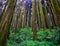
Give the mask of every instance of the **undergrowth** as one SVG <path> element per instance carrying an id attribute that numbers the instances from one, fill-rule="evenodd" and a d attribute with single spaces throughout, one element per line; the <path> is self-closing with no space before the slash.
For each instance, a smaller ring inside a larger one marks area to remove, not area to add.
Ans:
<path id="1" fill-rule="evenodd" d="M 52 28 L 50 32 L 50 29 L 44 29 L 44 32 L 42 28 L 41 29 L 37 29 L 37 40 L 35 41 L 33 41 L 33 33 L 31 28 L 29 27 L 27 28 L 21 28 L 20 30 L 18 27 L 16 31 L 17 33 L 14 32 L 14 29 L 12 29 L 10 30 L 10 34 L 9 39 L 7 43 L 7 46 L 60 46 L 60 28 L 59 27 L 55 27 L 53 30 Z"/>

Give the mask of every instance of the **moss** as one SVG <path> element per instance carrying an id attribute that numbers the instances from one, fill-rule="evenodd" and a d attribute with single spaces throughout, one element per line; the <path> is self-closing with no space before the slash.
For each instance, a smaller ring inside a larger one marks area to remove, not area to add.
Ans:
<path id="1" fill-rule="evenodd" d="M 41 18 L 42 28 L 45 28 L 45 22 L 44 15 L 41 2 L 40 0 L 39 2 L 40 14 Z"/>

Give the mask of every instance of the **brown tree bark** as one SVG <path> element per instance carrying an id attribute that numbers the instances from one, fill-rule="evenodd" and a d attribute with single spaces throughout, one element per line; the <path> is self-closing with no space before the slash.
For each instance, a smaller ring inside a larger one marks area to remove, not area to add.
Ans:
<path id="1" fill-rule="evenodd" d="M 32 6 L 32 17 L 33 23 L 31 24 L 33 24 L 32 28 L 33 34 L 33 40 L 36 40 L 37 39 L 37 35 L 36 26 L 36 0 L 34 0 Z"/>
<path id="2" fill-rule="evenodd" d="M 43 10 L 42 6 L 43 6 L 41 2 L 42 0 L 39 1 L 39 5 L 40 13 L 39 11 L 40 14 L 42 26 L 42 28 L 46 28 L 44 16 Z"/>
<path id="3" fill-rule="evenodd" d="M 0 34 L 0 46 L 6 46 L 6 41 L 9 35 L 9 32 L 11 23 L 13 16 L 14 11 L 16 3 L 17 0 L 9 0 L 9 4 L 7 8 L 5 14 L 4 12 L 3 16 L 6 16 L 3 22 L 2 23 L 0 31 L 1 31 Z"/>

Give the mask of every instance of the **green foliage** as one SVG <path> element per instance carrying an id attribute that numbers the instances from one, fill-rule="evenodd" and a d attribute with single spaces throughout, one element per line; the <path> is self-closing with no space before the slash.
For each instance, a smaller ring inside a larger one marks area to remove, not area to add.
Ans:
<path id="1" fill-rule="evenodd" d="M 37 38 L 41 40 L 44 40 L 46 37 L 46 35 L 44 31 L 41 31 L 37 32 Z"/>
<path id="2" fill-rule="evenodd" d="M 55 41 L 57 43 L 59 40 L 60 42 L 60 28 L 59 27 L 55 27 L 53 30 L 54 39 L 52 40 Z"/>
<path id="3" fill-rule="evenodd" d="M 49 29 L 45 29 L 44 31 L 40 30 L 37 32 L 37 38 L 40 40 L 52 40 L 53 38 L 53 34 L 50 30 L 49 32 Z"/>
<path id="4" fill-rule="evenodd" d="M 51 30 L 49 29 L 44 29 L 44 31 L 41 27 L 40 31 L 38 28 L 37 31 L 37 40 L 35 41 L 32 40 L 33 36 L 33 33 L 31 28 L 27 27 L 28 28 L 20 28 L 22 29 L 17 28 L 17 33 L 15 35 L 14 30 L 15 29 L 11 29 L 10 32 L 10 34 L 9 39 L 7 44 L 9 45 L 7 46 L 60 46 L 56 43 L 58 43 L 58 40 L 60 40 L 60 28 L 56 27 L 53 29 L 51 29 L 53 31 L 49 31 Z"/>
<path id="5" fill-rule="evenodd" d="M 37 46 L 37 44 L 33 41 L 26 41 L 22 42 L 20 46 Z"/>
<path id="6" fill-rule="evenodd" d="M 7 46 L 19 46 L 21 45 L 15 42 L 16 41 L 9 40 L 7 44 Z"/>
<path id="7" fill-rule="evenodd" d="M 25 40 L 31 40 L 33 36 L 33 33 L 31 28 L 25 28 L 23 29 L 24 28 L 20 29 L 20 39 L 24 41 Z"/>
<path id="8" fill-rule="evenodd" d="M 30 41 L 27 40 L 25 41 L 21 42 L 23 43 L 18 44 L 14 42 L 10 41 L 9 42 L 8 46 L 56 46 L 56 44 L 52 42 L 50 42 L 42 41 L 42 42 L 29 40 Z"/>
<path id="9" fill-rule="evenodd" d="M 53 41 L 57 43 L 60 41 L 60 28 L 58 27 L 53 28 L 55 29 L 51 29 L 51 32 L 50 29 L 44 29 L 44 32 L 43 30 L 43 29 L 42 29 L 37 32 L 37 36 L 38 40 L 43 41 L 41 40 L 46 41 Z"/>
<path id="10" fill-rule="evenodd" d="M 32 33 L 30 28 L 22 28 L 18 31 L 17 32 L 16 34 L 15 34 L 13 29 L 11 29 L 9 38 L 13 41 L 17 42 L 21 42 L 25 40 L 31 40 L 33 36 L 33 31 Z"/>

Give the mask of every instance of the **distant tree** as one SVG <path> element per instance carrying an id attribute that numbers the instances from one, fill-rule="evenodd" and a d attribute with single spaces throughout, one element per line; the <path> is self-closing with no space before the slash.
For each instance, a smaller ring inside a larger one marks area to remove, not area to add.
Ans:
<path id="1" fill-rule="evenodd" d="M 47 2 L 48 1 L 44 0 L 44 7 L 45 17 L 48 28 L 52 29 L 51 28 L 51 25 L 50 20 L 48 15 L 47 6 Z"/>
<path id="2" fill-rule="evenodd" d="M 59 13 L 58 11 L 60 10 L 58 10 L 59 8 L 56 1 L 58 0 L 52 1 L 54 0 L 49 0 L 51 4 L 51 8 L 54 19 L 55 25 L 58 26 L 59 26 L 57 19 L 59 17 L 57 17 Z"/>
<path id="3" fill-rule="evenodd" d="M 22 2 L 20 3 L 20 7 L 19 18 L 19 22 L 20 26 L 19 24 L 20 28 L 22 28 Z"/>
<path id="4" fill-rule="evenodd" d="M 26 6 L 24 9 L 24 22 L 23 27 L 26 27 L 26 21 L 27 23 L 26 18 Z"/>

